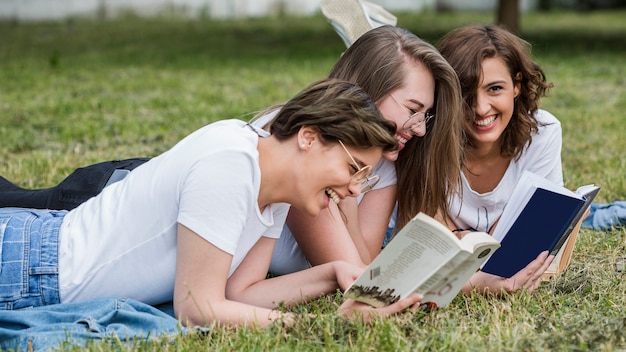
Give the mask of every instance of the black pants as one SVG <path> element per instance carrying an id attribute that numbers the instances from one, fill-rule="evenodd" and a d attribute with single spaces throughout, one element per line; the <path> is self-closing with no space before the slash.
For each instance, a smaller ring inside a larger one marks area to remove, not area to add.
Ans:
<path id="1" fill-rule="evenodd" d="M 0 176 L 0 207 L 13 207 L 60 210 L 71 210 L 92 197 L 100 193 L 107 183 L 115 170 L 132 170 L 149 160 L 149 158 L 132 158 L 132 159 L 108 161 L 83 167 L 76 170 L 56 186 L 48 188 L 31 190 L 22 188 Z"/>

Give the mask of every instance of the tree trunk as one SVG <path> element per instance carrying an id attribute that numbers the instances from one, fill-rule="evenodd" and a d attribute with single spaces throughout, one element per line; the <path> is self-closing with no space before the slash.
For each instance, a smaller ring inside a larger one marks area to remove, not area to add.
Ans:
<path id="1" fill-rule="evenodd" d="M 513 33 L 519 34 L 520 30 L 519 25 L 520 10 L 519 9 L 519 0 L 499 0 L 497 10 L 497 24 L 504 26 L 506 28 Z"/>

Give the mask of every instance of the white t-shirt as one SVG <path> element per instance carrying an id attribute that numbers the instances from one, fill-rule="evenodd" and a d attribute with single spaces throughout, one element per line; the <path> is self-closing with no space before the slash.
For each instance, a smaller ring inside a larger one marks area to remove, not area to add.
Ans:
<path id="1" fill-rule="evenodd" d="M 537 110 L 536 117 L 540 124 L 537 134 L 532 136 L 532 143 L 526 147 L 519 159 L 511 161 L 501 181 L 492 191 L 481 194 L 472 189 L 463 173 L 461 173 L 462 189 L 462 204 L 459 196 L 454 196 L 450 201 L 450 217 L 454 222 L 457 228 L 464 229 L 472 228 L 481 231 L 488 232 L 501 215 L 505 205 L 524 170 L 528 170 L 546 178 L 558 184 L 563 185 L 561 158 L 562 134 L 561 125 L 557 118 L 545 110 Z"/>
<path id="2" fill-rule="evenodd" d="M 311 265 L 305 256 L 287 225 L 284 225 L 281 235 L 275 246 L 270 267 L 270 272 L 275 275 L 282 275 L 306 269 L 311 267 Z M 377 164 L 373 169 L 372 174 L 380 176 L 380 180 L 372 190 L 381 189 L 393 185 L 397 183 L 395 168 L 395 164 L 383 158 Z M 277 115 L 278 110 L 275 110 L 253 121 L 254 126 L 262 127 Z M 357 201 L 360 202 L 364 194 L 358 196 Z"/>
<path id="3" fill-rule="evenodd" d="M 257 200 L 260 186 L 260 175 L 257 146 L 259 136 L 245 122 L 237 120 L 224 120 L 206 126 L 189 135 L 168 151 L 138 167 L 123 180 L 105 188 L 98 196 L 92 198 L 67 214 L 61 227 L 59 250 L 59 277 L 61 301 L 68 302 L 108 296 L 133 298 L 151 304 L 172 301 L 175 280 L 177 223 L 184 225 L 217 247 L 233 256 L 229 276 L 234 271 L 261 236 L 278 238 L 288 211 L 288 204 L 271 204 L 260 213 Z"/>

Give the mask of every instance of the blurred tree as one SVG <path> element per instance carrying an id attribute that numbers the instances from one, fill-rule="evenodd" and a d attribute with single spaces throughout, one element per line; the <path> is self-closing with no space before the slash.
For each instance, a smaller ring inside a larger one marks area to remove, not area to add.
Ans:
<path id="1" fill-rule="evenodd" d="M 519 0 L 499 0 L 498 5 L 496 10 L 497 12 L 496 16 L 497 24 L 501 25 L 505 27 L 510 31 L 516 34 L 520 34 L 519 21 L 520 13 L 519 4 Z"/>

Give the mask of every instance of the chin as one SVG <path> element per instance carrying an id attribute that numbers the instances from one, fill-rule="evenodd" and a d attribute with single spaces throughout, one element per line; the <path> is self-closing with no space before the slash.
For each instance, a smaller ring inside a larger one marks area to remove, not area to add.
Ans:
<path id="1" fill-rule="evenodd" d="M 322 209 L 318 208 L 313 209 L 309 208 L 308 208 L 305 210 L 307 214 L 313 217 L 314 217 L 318 216 Z"/>
<path id="2" fill-rule="evenodd" d="M 320 204 L 308 204 L 304 209 L 307 214 L 313 217 L 315 217 L 324 209 L 328 208 L 329 200 L 327 196 L 324 196 L 324 202 Z"/>
<path id="3" fill-rule="evenodd" d="M 398 156 L 398 152 L 393 152 L 395 153 L 384 153 L 383 156 L 384 159 L 391 162 L 395 162 L 397 160 Z"/>

